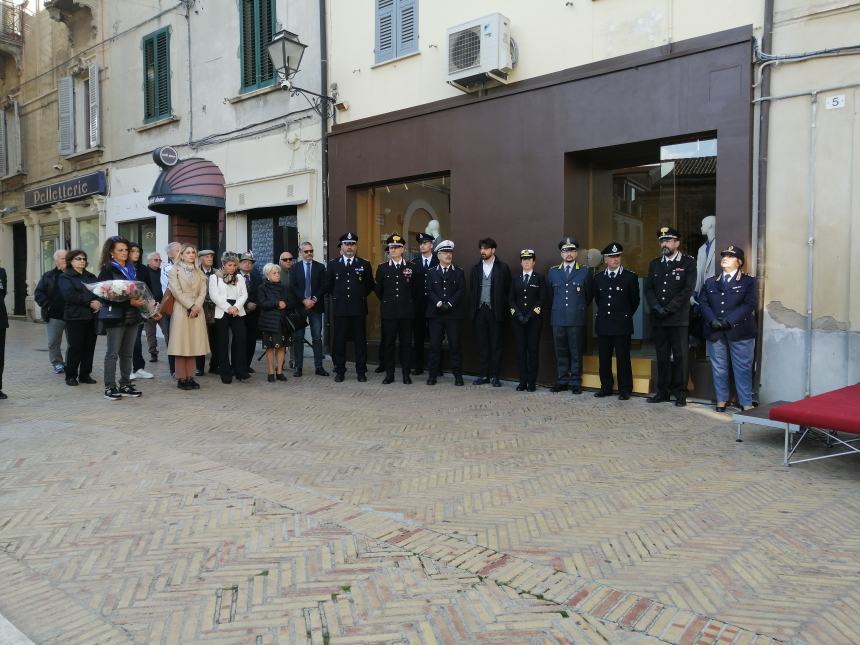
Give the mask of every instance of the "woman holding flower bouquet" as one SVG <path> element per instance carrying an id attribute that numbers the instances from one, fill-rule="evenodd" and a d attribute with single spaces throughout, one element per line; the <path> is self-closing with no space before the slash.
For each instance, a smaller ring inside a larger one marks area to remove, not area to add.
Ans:
<path id="1" fill-rule="evenodd" d="M 79 248 L 66 253 L 67 267 L 59 277 L 57 284 L 63 296 L 64 304 L 63 319 L 65 321 L 68 345 L 65 374 L 67 386 L 76 386 L 80 383 L 91 384 L 97 383 L 91 376 L 94 353 L 97 337 L 96 316 L 101 307 L 101 300 L 84 285 L 94 283 L 98 280 L 95 275 L 86 270 L 88 262 L 87 253 Z"/>
<path id="2" fill-rule="evenodd" d="M 124 302 L 112 300 L 103 302 L 99 312 L 99 321 L 104 327 L 107 338 L 107 345 L 104 363 L 105 398 L 109 400 L 118 400 L 124 397 L 138 398 L 142 395 L 131 383 L 132 355 L 141 316 L 138 308 L 145 305 L 143 298 L 134 298 Z M 114 236 L 107 239 L 103 247 L 101 257 L 101 269 L 98 277 L 99 281 L 117 280 L 136 281 L 136 269 L 128 260 L 129 252 L 129 241 L 120 236 Z M 119 362 L 120 374 L 119 385 L 116 379 L 117 360 Z"/>
<path id="3" fill-rule="evenodd" d="M 206 355 L 209 351 L 208 334 L 202 306 L 208 292 L 208 286 L 205 275 L 196 264 L 197 250 L 195 246 L 190 244 L 183 244 L 180 251 L 179 260 L 170 271 L 168 279 L 170 290 L 176 300 L 171 318 L 168 346 L 168 354 L 175 357 L 175 372 L 179 389 L 187 390 L 198 389 L 199 385 L 194 379 L 197 356 Z"/>

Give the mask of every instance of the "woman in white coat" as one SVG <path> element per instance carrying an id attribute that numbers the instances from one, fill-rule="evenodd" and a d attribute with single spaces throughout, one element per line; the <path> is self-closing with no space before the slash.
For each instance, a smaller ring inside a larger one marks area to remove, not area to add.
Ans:
<path id="1" fill-rule="evenodd" d="M 215 305 L 215 349 L 216 363 L 219 367 L 222 383 L 230 384 L 234 376 L 241 382 L 250 378 L 247 370 L 245 312 L 244 306 L 248 296 L 245 280 L 238 275 L 239 256 L 231 252 L 225 252 L 221 259 L 222 270 L 209 276 L 209 298 Z"/>

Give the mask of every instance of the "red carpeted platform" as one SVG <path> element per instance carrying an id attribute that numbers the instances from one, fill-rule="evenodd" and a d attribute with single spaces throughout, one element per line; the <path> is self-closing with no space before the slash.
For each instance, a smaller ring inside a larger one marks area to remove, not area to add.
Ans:
<path id="1" fill-rule="evenodd" d="M 812 427 L 860 435 L 860 383 L 791 403 L 787 403 L 773 407 L 769 413 L 769 419 L 780 421 L 804 427 Z"/>

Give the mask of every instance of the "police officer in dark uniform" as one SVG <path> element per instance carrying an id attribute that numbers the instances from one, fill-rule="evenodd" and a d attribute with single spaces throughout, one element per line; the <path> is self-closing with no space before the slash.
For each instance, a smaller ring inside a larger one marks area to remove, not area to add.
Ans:
<path id="1" fill-rule="evenodd" d="M 427 325 L 426 310 L 428 291 L 426 280 L 430 270 L 439 263 L 433 248 L 434 237 L 425 233 L 418 233 L 415 238 L 419 246 L 419 254 L 413 259 L 414 269 L 419 275 L 418 279 L 423 287 L 419 294 L 419 299 L 416 303 L 413 331 L 412 375 L 421 375 L 424 370 L 424 346 L 427 335 Z"/>
<path id="2" fill-rule="evenodd" d="M 522 271 L 512 278 L 509 302 L 510 311 L 512 318 L 512 329 L 516 344 L 519 379 L 517 391 L 535 392 L 538 370 L 539 342 L 543 321 L 543 310 L 547 295 L 546 278 L 534 270 L 535 264 L 535 252 L 531 249 L 523 249 L 520 254 Z"/>
<path id="3" fill-rule="evenodd" d="M 2 392 L 2 380 L 5 358 L 5 343 L 6 331 L 9 326 L 7 312 L 5 302 L 5 298 L 7 294 L 7 275 L 5 269 L 0 268 L 0 400 L 9 398 L 6 394 Z"/>
<path id="4" fill-rule="evenodd" d="M 428 319 L 431 345 L 428 362 L 429 376 L 426 385 L 436 385 L 439 372 L 443 336 L 447 336 L 452 370 L 456 386 L 463 386 L 462 367 L 461 328 L 465 313 L 466 284 L 464 271 L 453 264 L 454 243 L 449 240 L 443 240 L 436 247 L 439 264 L 430 270 L 428 278 L 428 299 L 426 314 Z"/>
<path id="5" fill-rule="evenodd" d="M 646 399 L 650 403 L 668 402 L 670 393 L 674 393 L 676 406 L 685 406 L 687 393 L 690 304 L 690 297 L 695 289 L 697 269 L 695 259 L 680 252 L 680 233 L 672 227 L 664 226 L 658 230 L 658 237 L 661 247 L 661 256 L 651 261 L 645 283 L 645 296 L 649 309 L 658 366 L 658 379 L 656 393 Z"/>
<path id="6" fill-rule="evenodd" d="M 405 248 L 404 239 L 399 235 L 395 234 L 388 237 L 386 241 L 389 257 L 389 261 L 379 265 L 376 272 L 375 292 L 381 302 L 381 332 L 385 358 L 386 376 L 382 383 L 386 385 L 394 382 L 395 358 L 395 342 L 399 338 L 402 379 L 404 384 L 412 384 L 410 376 L 412 332 L 414 321 L 416 303 L 420 303 L 424 288 L 421 281 L 423 276 L 417 272 L 413 263 L 403 259 L 403 253 Z"/>
<path id="7" fill-rule="evenodd" d="M 355 255 L 358 239 L 356 233 L 348 232 L 340 237 L 338 245 L 341 250 L 341 257 L 331 260 L 328 264 L 325 280 L 324 293 L 331 294 L 332 300 L 331 314 L 333 318 L 333 347 L 332 356 L 336 382 L 344 382 L 347 338 L 351 337 L 354 343 L 357 380 L 364 383 L 367 379 L 367 349 L 366 332 L 367 298 L 374 289 L 372 267 L 368 261 Z"/>
<path id="8" fill-rule="evenodd" d="M 632 368 L 630 354 L 631 336 L 634 330 L 633 316 L 640 304 L 640 293 L 637 273 L 621 266 L 622 245 L 612 241 L 602 252 L 607 269 L 594 277 L 594 299 L 597 311 L 595 325 L 595 331 L 598 337 L 599 369 L 601 386 L 595 397 L 609 397 L 613 391 L 612 357 L 614 351 L 616 358 L 618 380 L 619 400 L 626 400 L 630 398 L 633 388 Z"/>

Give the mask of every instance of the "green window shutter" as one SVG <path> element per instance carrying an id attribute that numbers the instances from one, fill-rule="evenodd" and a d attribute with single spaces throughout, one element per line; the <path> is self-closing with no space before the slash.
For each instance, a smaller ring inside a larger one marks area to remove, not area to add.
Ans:
<path id="1" fill-rule="evenodd" d="M 169 117 L 172 113 L 170 89 L 170 82 L 171 78 L 169 48 L 169 31 L 165 28 L 145 37 L 143 41 L 144 73 L 144 119 L 146 123 Z"/>
<path id="2" fill-rule="evenodd" d="M 259 32 L 257 49 L 260 66 L 259 82 L 264 83 L 271 81 L 275 78 L 275 71 L 274 66 L 268 54 L 267 47 L 272 39 L 274 31 L 274 13 L 273 0 L 258 0 L 260 4 L 258 31 Z"/>
<path id="3" fill-rule="evenodd" d="M 242 78 L 241 84 L 243 88 L 250 88 L 256 86 L 256 68 L 254 5 L 254 0 L 242 0 L 241 32 Z"/>
<path id="4" fill-rule="evenodd" d="M 271 85 L 275 78 L 276 72 L 267 52 L 267 45 L 271 42 L 275 25 L 275 13 L 274 0 L 241 0 L 241 14 L 240 18 L 241 30 L 240 36 L 241 66 L 241 91 L 248 91 Z"/>

